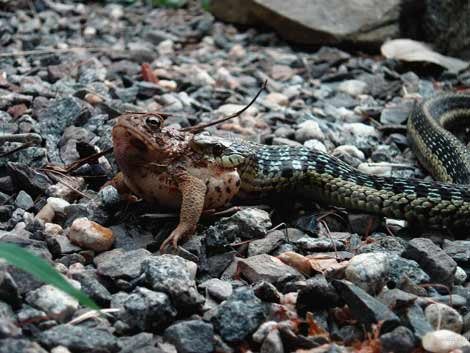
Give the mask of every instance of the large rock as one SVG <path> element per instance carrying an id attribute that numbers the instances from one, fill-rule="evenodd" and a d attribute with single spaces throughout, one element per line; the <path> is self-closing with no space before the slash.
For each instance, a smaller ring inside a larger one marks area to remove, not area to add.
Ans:
<path id="1" fill-rule="evenodd" d="M 426 0 L 426 8 L 424 14 L 423 28 L 424 30 L 425 40 L 433 43 L 438 51 L 453 56 L 458 56 L 465 59 L 470 59 L 470 27 L 469 23 L 470 13 L 470 4 L 468 0 Z"/>
<path id="2" fill-rule="evenodd" d="M 296 43 L 318 45 L 322 44 L 347 43 L 369 46 L 375 46 L 381 43 L 386 39 L 399 36 L 400 0 L 293 0 L 289 1 L 281 0 L 212 0 L 211 5 L 211 10 L 215 16 L 222 20 L 246 25 L 259 24 L 267 25 L 276 31 L 283 37 Z"/>

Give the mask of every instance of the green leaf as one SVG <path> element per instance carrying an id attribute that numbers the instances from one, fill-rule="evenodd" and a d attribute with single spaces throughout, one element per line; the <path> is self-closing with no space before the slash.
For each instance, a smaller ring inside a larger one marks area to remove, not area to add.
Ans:
<path id="1" fill-rule="evenodd" d="M 210 10 L 210 0 L 201 0 L 201 5 L 204 10 L 209 12 Z"/>
<path id="2" fill-rule="evenodd" d="M 61 274 L 52 267 L 51 265 L 41 258 L 14 244 L 6 243 L 0 243 L 0 258 L 2 258 L 12 265 L 20 269 L 29 273 L 39 280 L 49 284 L 61 290 L 77 300 L 82 305 L 92 309 L 99 310 L 99 306 L 90 298 L 85 294 L 75 288 L 63 278 Z"/>
<path id="3" fill-rule="evenodd" d="M 186 5 L 187 1 L 188 0 L 153 0 L 152 3 L 153 6 L 158 7 L 160 6 L 172 8 L 180 8 Z"/>

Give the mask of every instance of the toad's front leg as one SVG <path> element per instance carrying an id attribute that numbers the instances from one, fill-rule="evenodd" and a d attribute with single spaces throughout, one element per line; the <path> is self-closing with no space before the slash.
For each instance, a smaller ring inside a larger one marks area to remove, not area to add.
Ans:
<path id="1" fill-rule="evenodd" d="M 189 174 L 183 167 L 175 167 L 168 171 L 177 184 L 182 196 L 182 201 L 181 206 L 179 223 L 166 240 L 162 244 L 160 248 L 160 252 L 164 252 L 166 247 L 171 243 L 173 248 L 177 249 L 178 241 L 186 238 L 192 235 L 195 231 L 204 207 L 206 188 L 205 182 L 198 178 Z"/>

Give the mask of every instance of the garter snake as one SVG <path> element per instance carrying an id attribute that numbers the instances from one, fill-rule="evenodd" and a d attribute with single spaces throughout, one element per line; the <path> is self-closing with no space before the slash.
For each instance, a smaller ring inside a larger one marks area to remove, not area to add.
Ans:
<path id="1" fill-rule="evenodd" d="M 279 192 L 299 192 L 319 202 L 352 210 L 382 215 L 390 218 L 403 219 L 414 223 L 450 227 L 470 226 L 470 156 L 465 145 L 447 129 L 454 129 L 464 126 L 463 120 L 470 117 L 470 94 L 443 94 L 427 100 L 415 107 L 408 119 L 408 135 L 411 146 L 420 162 L 439 181 L 427 181 L 394 177 L 380 177 L 363 173 L 334 157 L 321 152 L 303 147 L 274 146 L 202 135 L 194 136 L 194 148 L 225 167 L 237 167 L 241 179 L 240 196 L 247 197 L 254 194 L 258 196 Z"/>

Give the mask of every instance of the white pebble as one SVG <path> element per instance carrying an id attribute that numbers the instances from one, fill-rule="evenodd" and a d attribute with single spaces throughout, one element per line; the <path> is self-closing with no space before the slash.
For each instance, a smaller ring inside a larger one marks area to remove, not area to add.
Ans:
<path id="1" fill-rule="evenodd" d="M 304 146 L 310 149 L 311 149 L 317 150 L 321 152 L 327 153 L 327 149 L 325 145 L 320 141 L 315 139 L 310 139 L 304 142 Z"/>
<path id="2" fill-rule="evenodd" d="M 437 331 L 429 332 L 423 336 L 422 341 L 422 345 L 425 350 L 434 353 L 448 353 L 453 350 L 459 348 L 465 347 L 469 347 L 470 345 L 469 341 L 462 336 L 452 331 L 448 330 L 439 330 Z"/>
<path id="3" fill-rule="evenodd" d="M 63 229 L 60 225 L 53 223 L 45 223 L 44 228 L 44 233 L 48 236 L 55 237 L 62 234 L 63 233 Z"/>
<path id="4" fill-rule="evenodd" d="M 372 126 L 361 123 L 345 123 L 343 126 L 345 132 L 347 132 L 354 136 L 358 136 L 367 137 L 371 136 L 376 137 L 380 137 L 380 133 Z"/>
<path id="5" fill-rule="evenodd" d="M 264 99 L 264 100 L 269 106 L 276 105 L 283 106 L 287 106 L 289 102 L 289 101 L 288 97 L 281 93 L 273 92 L 267 95 Z"/>
<path id="6" fill-rule="evenodd" d="M 352 96 L 356 96 L 360 95 L 364 92 L 367 87 L 367 83 L 363 81 L 357 80 L 348 80 L 344 81 L 339 84 L 337 89 Z"/>
<path id="7" fill-rule="evenodd" d="M 320 141 L 325 139 L 325 137 L 319 125 L 316 121 L 310 120 L 308 120 L 298 125 L 298 129 L 295 133 L 295 140 L 300 142 L 304 142 L 310 139 L 316 139 L 320 140 Z"/>
<path id="8" fill-rule="evenodd" d="M 345 278 L 360 287 L 369 293 L 373 294 L 379 292 L 383 287 L 387 279 L 390 270 L 389 255 L 382 252 L 373 252 L 369 253 L 365 253 L 354 256 L 350 261 L 345 270 Z"/>
<path id="9" fill-rule="evenodd" d="M 54 197 L 49 197 L 47 200 L 47 202 L 52 208 L 55 212 L 64 214 L 65 212 L 65 208 L 69 206 L 70 204 L 69 202 L 63 199 Z"/>
<path id="10" fill-rule="evenodd" d="M 365 160 L 365 154 L 355 146 L 353 145 L 343 145 L 336 147 L 332 153 L 334 155 L 344 155 L 346 154 L 359 159 L 361 160 Z"/>
<path id="11" fill-rule="evenodd" d="M 381 176 L 391 176 L 392 174 L 392 166 L 388 163 L 361 163 L 357 168 L 358 170 L 367 174 Z"/>
<path id="12" fill-rule="evenodd" d="M 463 269 L 459 266 L 457 266 L 454 276 L 455 284 L 463 284 L 466 282 L 467 276 L 467 275 L 464 269 Z"/>

